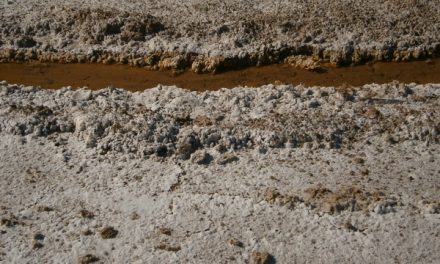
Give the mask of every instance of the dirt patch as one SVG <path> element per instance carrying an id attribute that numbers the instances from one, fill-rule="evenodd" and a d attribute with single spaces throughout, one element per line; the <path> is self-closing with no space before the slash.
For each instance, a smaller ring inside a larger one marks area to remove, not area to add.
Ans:
<path id="1" fill-rule="evenodd" d="M 100 232 L 102 238 L 105 239 L 111 239 L 116 237 L 119 232 L 112 227 L 104 227 Z"/>
<path id="2" fill-rule="evenodd" d="M 168 251 L 173 252 L 177 252 L 181 250 L 181 246 L 177 245 L 171 245 L 163 243 L 162 243 L 154 248 L 156 248 L 156 249 Z"/>
<path id="3" fill-rule="evenodd" d="M 80 212 L 81 216 L 84 218 L 92 219 L 95 216 L 93 212 L 83 209 Z"/>
<path id="4" fill-rule="evenodd" d="M 334 191 L 318 186 L 316 187 L 310 187 L 304 191 L 304 201 L 312 207 L 324 212 L 332 214 L 348 210 L 353 212 L 362 210 L 365 211 L 374 209 L 370 207 L 377 205 L 380 207 L 379 202 L 384 200 L 386 198 L 384 193 L 380 192 L 366 192 L 356 187 L 344 187 Z"/>
<path id="5" fill-rule="evenodd" d="M 427 61 L 416 61 L 403 63 L 389 62 L 380 62 L 366 65 L 336 68 L 328 65 L 318 71 L 311 71 L 284 64 L 249 68 L 235 71 L 230 71 L 219 74 L 199 74 L 189 71 L 178 74 L 172 71 L 155 71 L 124 65 L 80 64 L 12 63 L 0 63 L 0 80 L 27 85 L 35 85 L 51 89 L 59 88 L 63 86 L 82 87 L 86 86 L 92 89 L 99 89 L 109 86 L 121 87 L 131 91 L 140 91 L 159 85 L 175 85 L 179 87 L 198 91 L 211 90 L 217 90 L 221 88 L 231 88 L 239 86 L 245 86 L 256 87 L 267 84 L 303 84 L 307 86 L 336 86 L 347 85 L 358 86 L 370 83 L 386 83 L 396 80 L 405 83 L 415 82 L 420 83 L 440 83 L 440 59 Z"/>
<path id="6" fill-rule="evenodd" d="M 80 264 L 85 264 L 94 263 L 100 260 L 99 259 L 99 258 L 93 255 L 89 254 L 87 254 L 87 255 L 79 257 L 78 262 Z"/>
<path id="7" fill-rule="evenodd" d="M 266 264 L 275 263 L 275 260 L 273 256 L 266 252 L 261 252 L 255 251 L 251 253 L 250 262 L 252 264 Z"/>

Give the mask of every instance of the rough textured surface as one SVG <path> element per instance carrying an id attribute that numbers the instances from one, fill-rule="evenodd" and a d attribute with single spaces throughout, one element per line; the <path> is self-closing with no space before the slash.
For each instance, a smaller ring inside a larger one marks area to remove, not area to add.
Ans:
<path id="1" fill-rule="evenodd" d="M 437 1 L 423 0 L 369 0 L 365 1 L 325 0 L 304 1 L 300 0 L 256 1 L 235 0 L 219 1 L 193 0 L 189 1 L 169 0 L 161 1 L 121 0 L 96 1 L 60 0 L 55 2 L 44 0 L 18 0 L 0 2 L 0 58 L 4 61 L 9 61 L 38 59 L 44 61 L 78 62 L 127 63 L 138 66 L 177 70 L 189 68 L 197 72 L 209 72 L 254 65 L 280 62 L 292 55 L 306 55 L 338 65 L 362 63 L 371 60 L 407 60 L 438 56 L 440 52 L 440 6 Z M 303 63 L 295 63 L 300 67 Z"/>
<path id="2" fill-rule="evenodd" d="M 66 88 L 52 91 L 0 82 L 0 263 L 365 263 L 438 263 L 440 258 L 440 84 L 370 84 L 359 87 L 310 87 L 286 85 L 225 89 L 197 93 L 169 86 L 159 86 L 146 91 L 133 93 L 112 87 L 97 91 Z M 420 0 L 384 1 L 311 0 L 143 1 L 16 0 L 0 2 L 0 61 L 19 61 L 120 63 L 155 69 L 190 70 L 197 72 L 215 72 L 248 66 L 283 62 L 318 73 L 328 61 L 334 65 L 358 64 L 373 60 L 403 61 L 436 57 L 440 54 L 440 6 L 437 1 Z"/>
<path id="3" fill-rule="evenodd" d="M 0 261 L 23 263 L 33 262 L 94 263 L 280 263 L 305 262 L 358 263 L 368 261 L 375 263 L 435 263 L 439 260 L 440 187 L 440 84 L 423 85 L 394 83 L 359 87 L 339 87 L 265 86 L 258 89 L 244 88 L 198 93 L 171 87 L 158 87 L 137 94 L 113 88 L 96 91 L 64 89 L 53 91 L 7 84 L 0 84 Z"/>

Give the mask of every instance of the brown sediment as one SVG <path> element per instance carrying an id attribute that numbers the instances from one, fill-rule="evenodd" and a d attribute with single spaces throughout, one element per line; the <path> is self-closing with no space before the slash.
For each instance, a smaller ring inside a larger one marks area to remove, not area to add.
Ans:
<path id="1" fill-rule="evenodd" d="M 189 71 L 178 73 L 171 71 L 155 71 L 124 65 L 83 64 L 27 63 L 0 63 L 0 79 L 12 83 L 39 86 L 43 88 L 56 89 L 64 86 L 81 87 L 87 86 L 92 89 L 100 89 L 111 85 L 133 91 L 140 91 L 159 85 L 175 85 L 179 87 L 199 91 L 246 86 L 256 87 L 267 84 L 302 84 L 308 86 L 332 86 L 349 85 L 358 86 L 370 83 L 387 83 L 395 80 L 405 83 L 440 83 L 440 58 L 426 61 L 399 62 L 377 62 L 364 65 L 338 68 L 327 65 L 317 71 L 310 71 L 284 64 L 255 67 L 215 74 L 199 74 Z"/>

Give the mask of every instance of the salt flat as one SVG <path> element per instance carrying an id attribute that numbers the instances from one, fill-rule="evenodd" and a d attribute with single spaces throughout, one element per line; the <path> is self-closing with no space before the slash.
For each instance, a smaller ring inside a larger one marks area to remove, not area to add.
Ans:
<path id="1" fill-rule="evenodd" d="M 113 88 L 96 91 L 64 89 L 46 90 L 3 83 L 0 88 L 0 130 L 1 260 L 8 263 L 23 263 L 39 261 L 50 263 L 90 263 L 94 260 L 104 263 L 249 263 L 368 262 L 434 263 L 439 259 L 438 226 L 440 221 L 439 188 L 439 106 L 440 86 L 392 83 L 351 88 L 283 86 L 226 89 L 196 93 L 174 87 L 160 87 L 135 93 Z"/>
<path id="2" fill-rule="evenodd" d="M 160 85 L 144 91 L 130 92 L 117 85 L 93 91 L 73 85 L 48 91 L 33 83 L 29 86 L 0 81 L 0 262 L 5 263 L 407 263 L 438 263 L 440 258 L 440 147 L 440 83 L 418 82 L 418 75 L 414 80 L 376 84 L 306 86 L 298 83 L 283 85 L 252 85 L 212 91 L 192 91 L 173 86 Z M 0 62 L 87 63 L 122 64 L 177 73 L 190 70 L 196 73 L 212 73 L 281 62 L 313 72 L 320 72 L 322 65 L 345 66 L 381 61 L 400 62 L 418 60 L 426 67 L 435 64 L 440 53 L 440 6 L 437 1 L 410 0 L 396 1 L 303 1 L 299 0 L 257 1 L 234 0 L 220 1 L 138 1 L 18 0 L 0 2 Z"/>

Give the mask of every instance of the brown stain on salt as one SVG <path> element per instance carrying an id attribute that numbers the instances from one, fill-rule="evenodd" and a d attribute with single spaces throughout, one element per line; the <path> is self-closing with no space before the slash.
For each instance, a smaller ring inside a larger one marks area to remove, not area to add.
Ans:
<path id="1" fill-rule="evenodd" d="M 123 65 L 85 64 L 62 64 L 29 62 L 31 63 L 0 63 L 0 80 L 5 80 L 9 83 L 13 83 L 37 86 L 50 89 L 56 89 L 64 86 L 81 87 L 87 86 L 91 89 L 100 89 L 111 85 L 133 91 L 140 91 L 159 85 L 175 85 L 179 87 L 197 91 L 212 90 L 242 86 L 256 87 L 267 84 L 302 84 L 306 86 L 336 86 L 347 85 L 358 86 L 370 83 L 386 83 L 395 80 L 406 83 L 414 82 L 423 83 L 440 83 L 440 58 L 428 61 L 396 62 L 379 62 L 358 66 L 336 68 L 328 66 L 322 72 L 313 72 L 283 64 L 255 67 L 215 74 L 199 74 L 188 71 L 177 74 L 171 71 L 155 71 Z"/>

